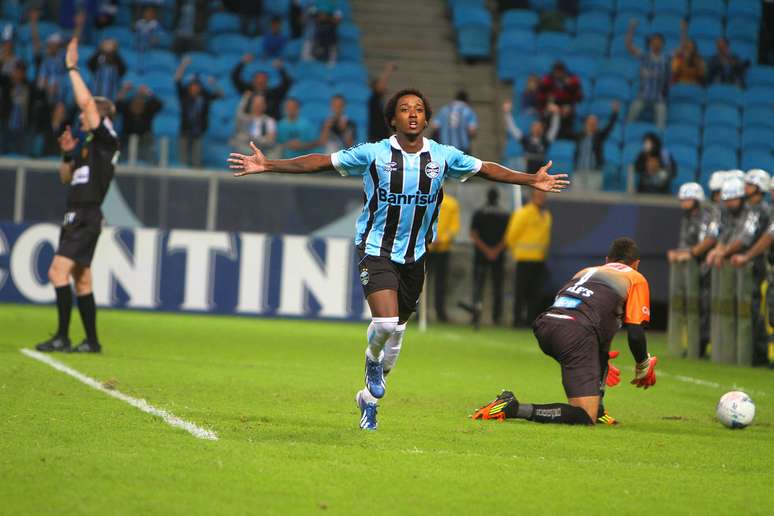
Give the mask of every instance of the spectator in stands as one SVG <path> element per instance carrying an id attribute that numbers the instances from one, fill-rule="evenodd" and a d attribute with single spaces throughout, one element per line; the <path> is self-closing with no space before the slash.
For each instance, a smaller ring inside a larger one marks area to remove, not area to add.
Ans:
<path id="1" fill-rule="evenodd" d="M 597 116 L 593 114 L 587 116 L 584 123 L 584 129 L 573 134 L 573 139 L 576 143 L 575 156 L 575 169 L 573 184 L 581 189 L 590 190 L 599 190 L 601 186 L 601 176 L 600 172 L 605 163 L 604 154 L 604 144 L 612 129 L 617 121 L 620 108 L 620 104 L 615 100 L 611 105 L 612 113 L 607 123 L 603 129 L 599 130 Z"/>
<path id="2" fill-rule="evenodd" d="M 142 10 L 142 17 L 134 24 L 135 38 L 135 49 L 139 52 L 145 52 L 158 46 L 164 33 L 163 29 L 157 18 L 157 7 L 146 2 Z"/>
<path id="3" fill-rule="evenodd" d="M 545 76 L 541 81 L 538 92 L 538 102 L 541 113 L 545 113 L 546 106 L 551 105 L 559 106 L 560 118 L 559 138 L 569 137 L 574 129 L 575 111 L 575 105 L 583 99 L 581 83 L 576 75 L 570 73 L 563 62 L 557 60 L 552 67 L 551 73 Z M 551 117 L 552 113 L 548 112 L 547 118 Z"/>
<path id="4" fill-rule="evenodd" d="M 29 144 L 31 137 L 31 130 L 34 124 L 34 109 L 35 105 L 43 94 L 26 76 L 27 72 L 27 65 L 22 61 L 18 59 L 10 76 L 0 75 L 0 125 L 2 129 L 0 143 L 0 150 L 7 153 L 26 154 L 30 151 Z"/>
<path id="5" fill-rule="evenodd" d="M 284 48 L 288 41 L 287 37 L 282 32 L 282 19 L 278 17 L 272 17 L 269 33 L 263 36 L 263 54 L 264 58 L 268 59 L 281 58 Z"/>
<path id="6" fill-rule="evenodd" d="M 368 137 L 368 141 L 373 142 L 389 137 L 390 132 L 384 117 L 384 95 L 386 91 L 388 81 L 393 72 L 397 69 L 397 65 L 393 62 L 388 62 L 384 67 L 380 76 L 376 79 L 372 79 L 370 84 L 371 92 L 368 107 L 369 113 L 368 118 L 369 122 Z"/>
<path id="7" fill-rule="evenodd" d="M 240 94 L 249 92 L 253 95 L 260 95 L 264 96 L 267 106 L 267 114 L 273 118 L 278 119 L 284 98 L 292 83 L 291 79 L 287 73 L 281 60 L 274 60 L 273 65 L 280 75 L 281 84 L 271 89 L 268 85 L 269 78 L 267 73 L 263 71 L 258 71 L 254 73 L 250 82 L 242 80 L 242 71 L 247 64 L 253 61 L 254 56 L 247 52 L 233 70 L 231 76 L 234 86 Z M 246 109 L 251 105 L 248 103 L 245 106 Z"/>
<path id="8" fill-rule="evenodd" d="M 300 103 L 294 98 L 288 98 L 285 102 L 285 117 L 279 121 L 277 132 L 277 142 L 283 145 L 283 150 L 282 157 L 286 159 L 292 158 L 307 154 L 320 145 L 319 134 L 311 123 L 305 118 L 300 116 Z"/>
<path id="9" fill-rule="evenodd" d="M 120 81 L 127 71 L 127 67 L 118 50 L 118 42 L 113 39 L 106 39 L 101 41 L 99 47 L 89 59 L 87 65 L 92 74 L 93 93 L 97 96 L 102 96 L 111 100 L 115 99 L 118 93 Z"/>
<path id="10" fill-rule="evenodd" d="M 552 227 L 552 214 L 545 208 L 546 194 L 541 191 L 533 190 L 530 202 L 512 214 L 509 220 L 502 244 L 509 248 L 516 265 L 514 292 L 514 309 L 513 326 L 515 327 L 531 325 L 543 308 L 542 303 L 542 293 L 546 271 L 545 264 L 550 244 Z"/>
<path id="11" fill-rule="evenodd" d="M 174 76 L 181 110 L 181 122 L 179 148 L 181 161 L 190 166 L 201 167 L 202 159 L 201 139 L 208 126 L 209 109 L 211 101 L 222 96 L 222 92 L 214 89 L 216 85 L 214 78 L 210 76 L 208 80 L 213 91 L 204 88 L 199 78 L 195 77 L 184 86 L 182 81 L 186 68 L 190 65 L 191 59 L 184 56 Z"/>
<path id="12" fill-rule="evenodd" d="M 59 143 L 59 138 L 66 129 L 69 124 L 69 116 L 64 102 L 57 102 L 50 111 L 50 118 L 47 122 L 41 129 L 43 141 L 42 146 L 42 156 L 60 156 L 62 152 Z"/>
<path id="13" fill-rule="evenodd" d="M 525 89 L 521 95 L 521 113 L 531 115 L 538 115 L 540 108 L 539 97 L 540 79 L 536 74 L 530 74 L 527 79 Z"/>
<path id="14" fill-rule="evenodd" d="M 477 330 L 480 323 L 483 305 L 483 292 L 487 275 L 491 275 L 493 291 L 493 306 L 492 319 L 495 324 L 500 324 L 502 313 L 504 266 L 504 260 L 503 253 L 504 249 L 503 240 L 508 223 L 509 213 L 499 205 L 500 192 L 497 188 L 493 187 L 487 191 L 487 204 L 474 212 L 471 224 L 470 237 L 474 245 L 473 292 L 473 306 L 469 307 L 461 303 L 460 306 L 471 311 L 473 317 L 472 321 Z"/>
<path id="15" fill-rule="evenodd" d="M 38 68 L 37 73 L 37 88 L 43 92 L 48 103 L 52 105 L 59 101 L 64 100 L 65 92 L 64 88 L 66 75 L 64 56 L 62 49 L 62 36 L 58 33 L 51 34 L 46 40 L 44 55 L 41 51 L 41 46 L 37 26 L 37 18 L 31 14 L 38 12 L 34 9 L 30 14 L 30 24 L 36 64 Z"/>
<path id="16" fill-rule="evenodd" d="M 118 12 L 118 0 L 102 0 L 97 7 L 94 22 L 95 27 L 98 29 L 102 29 L 112 25 Z"/>
<path id="17" fill-rule="evenodd" d="M 723 37 L 719 37 L 716 42 L 717 53 L 710 58 L 708 69 L 708 82 L 711 84 L 715 83 L 730 84 L 741 88 L 745 88 L 745 77 L 746 71 L 750 64 L 749 60 L 744 60 L 737 55 L 732 53 L 730 47 L 728 40 Z"/>
<path id="18" fill-rule="evenodd" d="M 672 60 L 671 67 L 671 79 L 673 83 L 693 84 L 703 86 L 706 79 L 706 67 L 703 58 L 699 55 L 695 41 L 686 37 L 682 41 L 680 47 Z"/>
<path id="19" fill-rule="evenodd" d="M 153 118 L 163 109 L 163 102 L 145 85 L 140 85 L 132 96 L 132 83 L 125 83 L 117 98 L 116 106 L 117 110 L 122 116 L 123 125 L 121 133 L 122 147 L 127 148 L 130 137 L 135 134 L 138 139 L 138 159 L 150 163 L 155 162 L 154 141 L 152 133 Z"/>
<path id="20" fill-rule="evenodd" d="M 332 153 L 342 149 L 350 147 L 355 143 L 356 133 L 356 124 L 345 113 L 345 109 L 346 105 L 345 100 L 341 95 L 334 95 L 330 102 L 332 115 L 324 122 L 320 139 L 322 144 L 327 148 L 325 152 Z"/>
<path id="21" fill-rule="evenodd" d="M 642 150 L 637 157 L 634 167 L 638 177 L 638 193 L 652 193 L 669 194 L 671 182 L 676 174 L 676 164 L 667 149 L 663 146 L 660 138 L 654 133 L 647 133 L 644 137 Z"/>
<path id="22" fill-rule="evenodd" d="M 232 147 L 240 152 L 246 151 L 249 147 L 249 143 L 254 142 L 266 155 L 271 155 L 276 140 L 277 130 L 276 120 L 266 114 L 266 101 L 264 96 L 244 93 L 237 108 L 236 117 L 236 129 L 229 143 Z M 248 102 L 250 106 L 245 106 Z"/>
<path id="23" fill-rule="evenodd" d="M 338 24 L 340 20 L 340 14 L 333 13 L 319 8 L 316 14 L 311 44 L 311 56 L 314 60 L 332 63 L 336 61 L 337 55 L 338 31 Z"/>
<path id="24" fill-rule="evenodd" d="M 505 123 L 507 132 L 511 137 L 520 142 L 525 154 L 526 166 L 526 170 L 537 170 L 544 164 L 546 153 L 550 145 L 555 139 L 559 128 L 560 108 L 556 105 L 552 103 L 546 107 L 546 111 L 551 114 L 550 124 L 547 132 L 543 120 L 532 121 L 529 134 L 524 134 L 516 124 L 512 114 L 512 101 L 506 101 L 503 105 L 503 109 L 505 116 Z"/>
<path id="25" fill-rule="evenodd" d="M 655 123 L 662 131 L 665 127 L 666 121 L 666 99 L 669 85 L 670 59 L 663 51 L 664 39 L 662 35 L 657 33 L 652 35 L 648 38 L 648 53 L 644 52 L 634 44 L 633 40 L 638 21 L 632 18 L 626 37 L 626 45 L 628 50 L 632 55 L 640 60 L 640 74 L 639 91 L 636 98 L 632 102 L 629 110 L 628 121 L 630 122 L 638 120 L 644 108 L 649 106 L 655 110 Z"/>
<path id="26" fill-rule="evenodd" d="M 471 141 L 475 138 L 478 125 L 478 120 L 475 113 L 468 103 L 469 99 L 467 91 L 461 90 L 457 93 L 455 100 L 441 108 L 438 114 L 433 117 L 431 124 L 438 135 L 437 139 L 441 144 L 454 146 L 466 153 L 470 152 Z"/>
<path id="27" fill-rule="evenodd" d="M 15 53 L 14 42 L 14 32 L 13 25 L 10 23 L 0 27 L 0 75 L 8 76 L 11 75 L 19 58 Z"/>
<path id="28" fill-rule="evenodd" d="M 434 305 L 437 317 L 440 322 L 448 322 L 448 316 L 446 310 L 446 289 L 448 281 L 449 264 L 451 256 L 451 247 L 460 227 L 459 203 L 456 198 L 445 192 L 440 208 L 436 233 L 436 238 L 428 248 L 427 259 L 428 274 L 432 276 L 434 288 L 433 295 Z"/>

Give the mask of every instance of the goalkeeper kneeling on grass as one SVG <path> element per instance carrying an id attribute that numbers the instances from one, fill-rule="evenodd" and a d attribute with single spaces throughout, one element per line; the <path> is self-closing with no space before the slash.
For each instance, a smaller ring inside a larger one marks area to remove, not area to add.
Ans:
<path id="1" fill-rule="evenodd" d="M 534 321 L 533 330 L 542 351 L 559 362 L 568 403 L 536 404 L 520 403 L 511 391 L 504 391 L 493 401 L 472 414 L 472 419 L 498 419 L 519 418 L 542 423 L 585 424 L 603 423 L 616 424 L 615 420 L 605 412 L 602 402 L 605 385 L 613 386 L 619 382 L 620 371 L 608 362 L 619 353 L 610 351 L 610 345 L 615 334 L 623 324 L 627 330 L 629 347 L 636 362 L 635 376 L 631 384 L 647 389 L 656 383 L 655 367 L 658 359 L 648 354 L 644 328 L 650 319 L 648 282 L 638 270 L 640 255 L 636 243 L 627 237 L 614 240 L 604 265 L 586 268 L 577 273 L 558 293 L 552 306 Z"/>

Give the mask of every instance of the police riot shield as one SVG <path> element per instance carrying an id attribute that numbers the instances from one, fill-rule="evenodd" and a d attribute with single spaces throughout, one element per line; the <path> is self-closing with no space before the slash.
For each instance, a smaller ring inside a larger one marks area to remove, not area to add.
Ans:
<path id="1" fill-rule="evenodd" d="M 670 267 L 670 296 L 668 334 L 668 349 L 671 356 L 688 356 L 694 358 L 699 357 L 700 343 L 700 323 L 699 310 L 700 282 L 698 265 L 693 259 L 685 262 L 673 263 Z"/>

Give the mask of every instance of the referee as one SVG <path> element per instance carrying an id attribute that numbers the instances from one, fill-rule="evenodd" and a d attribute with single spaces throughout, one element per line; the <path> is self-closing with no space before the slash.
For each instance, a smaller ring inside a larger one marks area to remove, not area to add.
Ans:
<path id="1" fill-rule="evenodd" d="M 71 277 L 74 281 L 79 310 L 87 338 L 71 351 L 96 353 L 101 351 L 96 329 L 96 307 L 92 291 L 91 263 L 100 233 L 103 219 L 100 207 L 114 175 L 114 165 L 118 157 L 119 142 L 111 121 L 115 114 L 115 106 L 106 98 L 92 96 L 81 76 L 78 67 L 78 41 L 74 37 L 68 44 L 65 60 L 75 100 L 81 112 L 79 118 L 82 129 L 87 135 L 84 143 L 79 148 L 79 140 L 72 135 L 69 125 L 58 141 L 64 157 L 59 170 L 61 182 L 69 185 L 66 206 L 57 250 L 48 272 L 49 278 L 55 288 L 58 314 L 58 328 L 56 334 L 50 339 L 37 345 L 36 350 L 46 352 L 59 351 L 70 352 L 69 323 L 72 306 Z"/>

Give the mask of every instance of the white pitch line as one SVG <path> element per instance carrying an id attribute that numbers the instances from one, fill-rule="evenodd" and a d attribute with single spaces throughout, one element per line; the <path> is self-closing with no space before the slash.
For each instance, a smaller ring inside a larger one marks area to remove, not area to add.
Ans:
<path id="1" fill-rule="evenodd" d="M 210 440 L 218 440 L 217 434 L 213 431 L 202 428 L 190 422 L 184 420 L 165 410 L 153 406 L 145 400 L 132 397 L 117 390 L 106 388 L 98 381 L 42 353 L 26 349 L 19 350 L 27 356 L 50 366 L 55 369 L 60 371 L 95 389 L 124 402 L 144 412 L 160 418 L 168 425 L 185 430 L 196 438 Z"/>
<path id="2" fill-rule="evenodd" d="M 723 389 L 742 390 L 748 394 L 762 396 L 767 396 L 766 392 L 757 390 L 747 389 L 743 386 L 739 386 L 735 384 L 730 386 L 724 386 L 720 383 L 683 375 L 669 373 L 665 371 L 660 370 L 655 374 L 671 378 L 681 382 L 717 389 Z"/>

